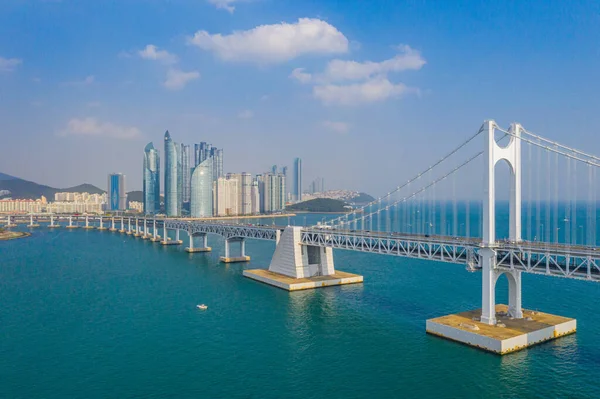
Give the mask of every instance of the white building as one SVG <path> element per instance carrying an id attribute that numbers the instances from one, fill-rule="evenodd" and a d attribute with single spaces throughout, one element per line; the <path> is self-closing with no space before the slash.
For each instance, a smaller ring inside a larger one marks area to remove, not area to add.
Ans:
<path id="1" fill-rule="evenodd" d="M 238 186 L 239 184 L 237 179 L 230 179 L 219 177 L 214 184 L 214 204 L 215 202 L 214 213 L 215 216 L 234 216 L 239 214 L 239 210 L 238 205 L 239 201 Z"/>

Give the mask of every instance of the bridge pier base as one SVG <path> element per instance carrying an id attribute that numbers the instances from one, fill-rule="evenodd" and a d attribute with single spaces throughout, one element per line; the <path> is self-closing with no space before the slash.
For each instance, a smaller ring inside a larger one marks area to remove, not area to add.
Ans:
<path id="1" fill-rule="evenodd" d="M 78 227 L 79 226 L 73 225 L 73 221 L 71 215 L 69 218 L 69 225 L 65 227 L 68 229 L 74 229 Z"/>
<path id="2" fill-rule="evenodd" d="M 245 239 L 241 238 L 230 238 L 225 240 L 225 256 L 221 256 L 220 259 L 221 262 L 226 263 L 249 262 L 251 258 L 245 255 Z M 240 246 L 239 245 L 240 251 L 240 256 L 232 257 L 230 253 L 230 244 L 233 242 L 239 242 Z"/>
<path id="3" fill-rule="evenodd" d="M 54 218 L 55 217 L 51 216 L 51 222 L 49 226 L 48 224 L 48 228 L 56 228 L 60 227 L 60 225 L 55 223 L 54 222 Z"/>
<path id="4" fill-rule="evenodd" d="M 175 240 L 172 240 L 172 239 L 168 237 L 167 229 L 165 225 L 163 225 L 163 239 L 161 242 L 162 245 L 179 245 L 183 243 L 179 238 L 179 229 L 176 229 L 176 231 Z"/>
<path id="5" fill-rule="evenodd" d="M 260 269 L 246 270 L 242 273 L 246 277 L 290 291 L 318 288 L 322 287 L 358 283 L 363 283 L 363 276 L 335 270 L 332 248 L 303 245 L 301 239 L 302 227 L 288 226 L 282 233 L 278 233 L 276 248 L 268 270 Z"/>
<path id="6" fill-rule="evenodd" d="M 211 252 L 213 248 L 209 247 L 208 248 L 207 234 L 205 233 L 200 235 L 199 237 L 202 238 L 203 244 L 201 247 L 194 247 L 194 237 L 192 233 L 188 233 L 189 237 L 189 246 L 185 248 L 185 251 L 189 253 L 206 252 Z"/>

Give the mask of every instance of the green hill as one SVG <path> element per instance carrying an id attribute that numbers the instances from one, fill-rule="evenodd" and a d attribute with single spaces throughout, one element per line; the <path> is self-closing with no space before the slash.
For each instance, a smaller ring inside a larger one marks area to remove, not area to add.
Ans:
<path id="1" fill-rule="evenodd" d="M 334 199 L 322 198 L 318 198 L 310 200 L 291 205 L 286 207 L 286 210 L 293 211 L 316 212 L 347 212 L 349 209 L 344 207 L 348 205 L 343 201 Z"/>
<path id="2" fill-rule="evenodd" d="M 0 198 L 4 198 L 35 199 L 39 198 L 43 195 L 48 199 L 52 201 L 54 200 L 54 194 L 58 192 L 87 192 L 91 194 L 101 194 L 105 191 L 91 184 L 82 184 L 77 186 L 59 189 L 25 180 L 2 174 L 0 175 L 4 177 L 9 177 L 0 179 L 0 192 L 2 192 Z"/>
<path id="3" fill-rule="evenodd" d="M 350 199 L 349 202 L 357 204 L 365 204 L 373 201 L 376 199 L 371 196 L 365 193 L 359 193 L 359 195 Z"/>

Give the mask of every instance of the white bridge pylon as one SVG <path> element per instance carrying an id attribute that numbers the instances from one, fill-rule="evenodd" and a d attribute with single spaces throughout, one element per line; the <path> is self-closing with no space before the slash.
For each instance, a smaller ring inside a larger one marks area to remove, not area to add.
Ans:
<path id="1" fill-rule="evenodd" d="M 497 269 L 496 239 L 495 235 L 496 227 L 495 214 L 496 194 L 495 190 L 496 176 L 496 165 L 502 161 L 507 162 L 510 168 L 509 224 L 509 241 L 514 242 L 521 242 L 521 124 L 514 123 L 509 127 L 510 141 L 506 146 L 500 147 L 495 139 L 496 123 L 490 120 L 484 122 L 483 128 L 484 142 L 484 163 L 485 167 L 483 209 L 483 233 L 482 248 L 480 252 L 480 264 L 482 271 L 482 307 L 481 322 L 492 325 L 496 324 L 495 299 L 495 290 L 496 282 L 502 274 L 506 274 L 509 282 L 509 315 L 515 318 L 523 318 L 521 302 L 521 271 L 515 270 L 509 271 Z"/>

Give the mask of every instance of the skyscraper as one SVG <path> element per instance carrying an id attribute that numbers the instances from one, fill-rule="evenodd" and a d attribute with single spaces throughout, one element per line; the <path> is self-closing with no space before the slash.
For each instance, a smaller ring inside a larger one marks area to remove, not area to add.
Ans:
<path id="1" fill-rule="evenodd" d="M 191 188 L 191 180 L 190 157 L 190 145 L 182 145 L 181 149 L 182 163 L 183 184 L 182 191 L 182 199 L 183 203 L 189 203 L 191 194 L 190 192 Z"/>
<path id="2" fill-rule="evenodd" d="M 241 215 L 248 215 L 252 214 L 252 174 L 243 172 L 241 175 Z"/>
<path id="3" fill-rule="evenodd" d="M 193 169 L 191 177 L 191 194 L 190 211 L 191 217 L 199 218 L 200 217 L 209 217 L 213 215 L 213 174 L 212 170 L 213 166 L 213 161 L 210 157 L 206 159 Z"/>
<path id="4" fill-rule="evenodd" d="M 202 142 L 194 145 L 194 155 L 195 167 L 202 162 L 207 158 L 212 157 L 213 161 L 213 178 L 215 181 L 220 177 L 225 177 L 223 166 L 223 150 L 217 148 L 206 142 Z"/>
<path id="5" fill-rule="evenodd" d="M 171 138 L 170 134 L 167 130 L 164 136 L 165 168 L 165 173 L 164 182 L 165 188 L 164 192 L 165 212 L 167 216 L 180 216 L 181 212 L 180 205 L 177 198 L 181 198 L 178 193 L 179 179 L 178 167 L 181 163 L 178 154 L 178 146 Z"/>
<path id="6" fill-rule="evenodd" d="M 271 168 L 271 173 L 274 175 L 278 174 L 277 173 L 277 165 L 273 165 Z"/>
<path id="7" fill-rule="evenodd" d="M 268 213 L 279 211 L 285 208 L 286 177 L 282 174 L 278 174 L 266 173 L 268 174 L 256 176 L 258 182 L 261 198 L 261 212 Z"/>
<path id="8" fill-rule="evenodd" d="M 127 204 L 127 197 L 125 183 L 125 175 L 118 173 L 114 173 L 108 175 L 108 182 L 109 208 L 111 211 L 115 211 L 119 210 L 122 211 L 126 210 Z"/>
<path id="9" fill-rule="evenodd" d="M 294 162 L 294 176 L 293 183 L 294 185 L 292 194 L 293 194 L 295 200 L 299 202 L 302 201 L 302 162 L 300 158 L 296 158 Z"/>
<path id="10" fill-rule="evenodd" d="M 210 146 L 207 142 L 202 142 L 194 145 L 194 167 L 198 166 L 198 165 L 210 156 Z"/>
<path id="11" fill-rule="evenodd" d="M 145 148 L 144 153 L 143 187 L 143 207 L 145 214 L 157 214 L 160 210 L 160 159 L 158 150 L 155 149 L 151 141 Z"/>

